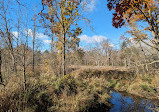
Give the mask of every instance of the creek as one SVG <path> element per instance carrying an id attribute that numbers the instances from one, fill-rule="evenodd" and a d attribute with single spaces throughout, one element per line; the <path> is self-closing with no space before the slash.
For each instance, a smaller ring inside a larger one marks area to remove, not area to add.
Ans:
<path id="1" fill-rule="evenodd" d="M 116 92 L 112 92 L 111 95 L 111 99 L 109 100 L 113 105 L 111 109 L 110 108 L 110 112 L 159 112 L 158 101 L 151 100 L 143 98 L 142 98 L 132 95 L 125 94 Z M 157 109 L 158 106 L 158 111 Z"/>

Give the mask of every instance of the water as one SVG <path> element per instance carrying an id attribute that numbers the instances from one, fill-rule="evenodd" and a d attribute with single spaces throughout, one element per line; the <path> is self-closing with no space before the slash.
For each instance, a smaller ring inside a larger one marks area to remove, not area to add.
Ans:
<path id="1" fill-rule="evenodd" d="M 154 111 L 154 108 L 158 107 L 157 106 L 156 102 L 154 102 L 154 101 L 141 98 L 138 97 L 138 98 L 133 97 L 133 98 L 129 96 L 125 96 L 121 94 L 116 92 L 112 92 L 111 94 L 112 98 L 111 97 L 110 101 L 113 105 L 113 106 L 110 111 L 111 112 L 155 112 L 159 112 L 159 109 L 158 111 L 155 109 Z"/>

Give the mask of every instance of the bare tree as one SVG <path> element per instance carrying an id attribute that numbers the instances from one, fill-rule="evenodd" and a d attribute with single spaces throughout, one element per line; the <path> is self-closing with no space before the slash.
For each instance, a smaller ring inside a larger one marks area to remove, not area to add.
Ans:
<path id="1" fill-rule="evenodd" d="M 1 55 L 2 57 L 1 52 L 1 47 L 0 49 L 0 83 L 2 83 L 3 82 L 2 77 L 2 71 L 1 73 L 2 64 Z"/>
<path id="2" fill-rule="evenodd" d="M 112 47 L 108 39 L 106 39 L 102 41 L 101 44 L 103 50 L 106 58 L 106 65 L 109 66 L 111 65 L 111 59 Z"/>
<path id="3" fill-rule="evenodd" d="M 33 18 L 34 24 L 33 37 L 33 52 L 32 56 L 33 54 L 32 67 L 32 72 L 34 72 L 35 62 L 35 44 L 36 30 L 36 20 L 37 16 L 35 14 Z"/>
<path id="4" fill-rule="evenodd" d="M 8 16 L 7 12 L 9 5 L 8 7 L 9 2 L 8 4 L 7 2 L 7 6 L 5 6 L 6 4 L 3 2 L 5 1 L 1 2 L 1 12 L 0 16 L 3 23 L 1 23 L 2 27 L 1 25 L 2 28 L 0 29 L 1 35 L 1 36 L 5 42 L 9 50 L 9 52 L 12 58 L 13 64 L 13 71 L 17 73 L 17 69 L 16 60 L 13 44 L 13 34 L 11 32 L 11 27 L 9 25 L 9 21 L 8 23 L 9 19 L 7 18 Z"/>

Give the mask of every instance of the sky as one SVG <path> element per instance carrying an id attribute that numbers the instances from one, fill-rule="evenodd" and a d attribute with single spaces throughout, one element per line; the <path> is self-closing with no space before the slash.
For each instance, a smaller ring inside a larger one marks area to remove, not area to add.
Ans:
<path id="1" fill-rule="evenodd" d="M 81 41 L 80 42 L 80 47 L 84 49 L 85 49 L 91 45 L 95 45 L 95 43 L 98 43 L 105 39 L 109 39 L 111 43 L 111 44 L 114 48 L 115 49 L 119 49 L 119 43 L 121 42 L 120 38 L 122 34 L 123 35 L 126 30 L 127 29 L 123 26 L 122 28 L 116 29 L 116 28 L 112 26 L 112 14 L 113 12 L 108 10 L 106 0 L 92 0 L 88 3 L 87 7 L 86 12 L 84 15 L 86 18 L 90 20 L 90 25 L 88 25 L 84 23 L 79 23 L 82 28 L 82 33 L 79 37 Z M 30 38 L 29 40 L 31 45 L 32 35 L 33 23 L 32 19 L 34 14 L 37 13 L 39 13 L 42 9 L 41 0 L 21 0 L 20 2 L 23 4 L 25 4 L 25 8 L 27 15 L 28 19 L 28 23 L 27 23 L 29 27 L 23 30 L 28 30 L 30 33 Z M 50 49 L 50 42 L 51 38 L 48 36 L 44 34 L 44 29 L 39 27 L 37 31 L 36 29 L 36 33 L 37 37 L 41 44 L 40 48 L 43 51 L 47 49 Z M 13 29 L 12 33 L 16 36 L 18 33 L 16 29 Z M 12 14 L 12 18 L 16 18 L 16 16 Z M 42 24 L 38 22 L 36 23 L 40 26 Z"/>

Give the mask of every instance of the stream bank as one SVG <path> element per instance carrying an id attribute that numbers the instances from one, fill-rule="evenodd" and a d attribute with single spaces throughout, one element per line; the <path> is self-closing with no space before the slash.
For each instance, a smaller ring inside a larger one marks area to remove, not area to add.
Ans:
<path id="1" fill-rule="evenodd" d="M 148 77 L 134 77 L 133 71 L 129 71 L 124 69 L 110 68 L 105 69 L 105 68 L 100 69 L 98 68 L 89 68 L 81 70 L 82 69 L 74 69 L 71 73 L 66 75 L 62 77 L 58 77 L 54 74 L 41 73 L 40 76 L 34 76 L 34 77 L 27 75 L 26 89 L 25 92 L 22 88 L 20 76 L 15 76 L 8 79 L 8 83 L 5 88 L 0 88 L 1 92 L 0 93 L 0 111 L 2 112 L 11 111 L 15 111 L 38 112 L 79 112 L 107 112 L 111 111 L 114 107 L 118 107 L 122 105 L 120 105 L 116 105 L 116 99 L 120 98 L 121 99 L 125 99 L 129 101 L 137 101 L 131 96 L 137 96 L 133 94 L 139 94 L 143 97 L 137 97 L 137 100 L 141 99 L 142 100 L 151 98 L 157 96 L 158 92 L 156 88 L 158 83 L 158 78 Z M 113 97 L 111 92 L 116 92 L 115 95 L 119 97 Z M 132 94 L 126 94 L 131 92 Z M 127 103 L 121 103 L 123 105 Z M 158 106 L 158 103 L 154 104 Z M 133 104 L 128 102 L 128 104 Z M 133 103 L 135 105 L 137 103 Z"/>
<path id="2" fill-rule="evenodd" d="M 83 79 L 89 79 L 93 80 L 93 78 L 102 78 L 103 81 L 104 79 L 106 84 L 107 82 L 107 88 L 113 88 L 114 90 L 128 93 L 145 98 L 150 99 L 154 99 L 158 100 L 159 98 L 159 77 L 156 73 L 156 75 L 146 75 L 136 74 L 134 70 L 126 69 L 127 68 L 107 67 L 87 67 L 83 66 L 85 67 L 74 67 L 73 71 L 71 72 L 70 73 L 80 80 Z"/>

